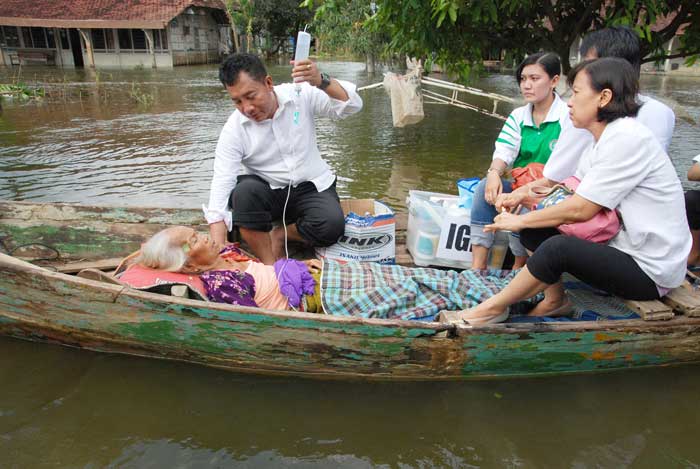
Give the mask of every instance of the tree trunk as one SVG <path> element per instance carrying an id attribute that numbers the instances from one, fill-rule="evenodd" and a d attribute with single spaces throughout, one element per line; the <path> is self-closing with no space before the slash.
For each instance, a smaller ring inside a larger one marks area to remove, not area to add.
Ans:
<path id="1" fill-rule="evenodd" d="M 234 43 L 235 51 L 233 52 L 240 52 L 240 45 L 239 38 L 236 26 L 234 23 L 231 23 L 231 27 L 233 34 Z"/>
<path id="2" fill-rule="evenodd" d="M 375 73 L 375 59 L 373 54 L 369 52 L 366 56 L 366 68 L 368 73 Z"/>

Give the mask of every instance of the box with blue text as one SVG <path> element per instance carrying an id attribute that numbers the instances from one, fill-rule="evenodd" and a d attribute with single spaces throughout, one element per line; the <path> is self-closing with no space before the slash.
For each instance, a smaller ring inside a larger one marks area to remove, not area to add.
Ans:
<path id="1" fill-rule="evenodd" d="M 345 215 L 345 230 L 343 235 L 336 244 L 323 248 L 317 248 L 316 252 L 318 256 L 344 261 L 378 262 L 384 264 L 395 264 L 395 215 L 392 209 L 381 202 L 371 199 L 345 199 L 340 202 Z"/>

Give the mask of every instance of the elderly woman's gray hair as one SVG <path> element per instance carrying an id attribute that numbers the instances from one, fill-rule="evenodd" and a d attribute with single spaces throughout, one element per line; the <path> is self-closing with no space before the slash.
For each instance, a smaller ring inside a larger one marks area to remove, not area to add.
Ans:
<path id="1" fill-rule="evenodd" d="M 182 270 L 187 260 L 187 255 L 181 245 L 174 243 L 170 235 L 171 229 L 167 228 L 157 233 L 141 246 L 140 254 L 134 261 L 134 262 L 150 268 L 174 272 L 178 272 Z"/>

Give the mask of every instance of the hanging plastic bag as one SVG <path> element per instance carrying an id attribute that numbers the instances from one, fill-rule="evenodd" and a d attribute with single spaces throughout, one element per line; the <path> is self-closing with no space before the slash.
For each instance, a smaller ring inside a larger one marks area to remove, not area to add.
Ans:
<path id="1" fill-rule="evenodd" d="M 394 127 L 402 127 L 420 122 L 424 117 L 422 94 L 420 88 L 420 79 L 421 73 L 419 68 L 415 68 L 405 75 L 398 75 L 390 72 L 385 74 L 383 85 L 387 91 L 391 99 L 392 117 Z"/>

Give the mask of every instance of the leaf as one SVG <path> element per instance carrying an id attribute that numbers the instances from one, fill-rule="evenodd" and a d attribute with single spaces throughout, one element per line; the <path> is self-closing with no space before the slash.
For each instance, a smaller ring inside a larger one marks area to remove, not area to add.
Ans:
<path id="1" fill-rule="evenodd" d="M 441 11 L 436 25 L 438 29 L 440 27 L 444 20 L 448 11 L 444 10 L 442 11 Z"/>
<path id="2" fill-rule="evenodd" d="M 457 18 L 457 7 L 454 3 L 450 5 L 448 10 L 451 22 L 454 23 L 456 22 Z"/>
<path id="3" fill-rule="evenodd" d="M 492 22 L 497 22 L 498 18 L 498 13 L 497 8 L 495 4 L 495 2 L 489 2 L 489 10 Z"/>

